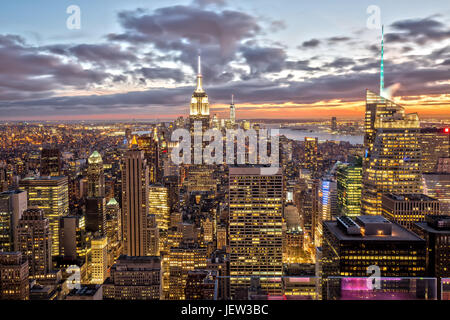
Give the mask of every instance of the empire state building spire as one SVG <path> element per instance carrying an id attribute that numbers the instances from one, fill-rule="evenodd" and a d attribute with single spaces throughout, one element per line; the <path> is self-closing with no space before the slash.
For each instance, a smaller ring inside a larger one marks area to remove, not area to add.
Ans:
<path id="1" fill-rule="evenodd" d="M 201 57 L 199 54 L 198 59 L 198 65 L 197 82 L 197 86 L 195 91 L 198 92 L 204 92 L 204 91 L 202 87 L 202 81 L 201 64 Z"/>

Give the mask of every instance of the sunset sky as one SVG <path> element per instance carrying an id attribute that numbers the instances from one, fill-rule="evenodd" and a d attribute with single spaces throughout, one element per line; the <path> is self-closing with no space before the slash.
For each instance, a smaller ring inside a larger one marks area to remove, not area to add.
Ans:
<path id="1" fill-rule="evenodd" d="M 231 94 L 235 95 L 237 118 L 253 119 L 270 118 L 310 119 L 334 116 L 347 119 L 357 119 L 363 116 L 365 89 L 379 91 L 379 74 L 381 29 L 367 28 L 368 7 L 375 4 L 380 8 L 381 20 L 385 27 L 385 85 L 393 90 L 393 100 L 405 106 L 408 112 L 418 112 L 421 118 L 438 117 L 450 118 L 450 6 L 449 0 L 407 1 L 323 0 L 319 1 L 255 0 L 251 1 L 219 0 L 170 1 L 118 0 L 23 0 L 19 1 L 2 1 L 0 8 L 0 120 L 143 119 L 164 119 L 188 115 L 190 97 L 195 85 L 197 55 L 201 53 L 204 84 L 211 106 L 211 114 L 217 113 L 219 117 L 227 117 Z M 66 27 L 69 5 L 78 5 L 81 10 L 81 28 L 73 31 Z"/>

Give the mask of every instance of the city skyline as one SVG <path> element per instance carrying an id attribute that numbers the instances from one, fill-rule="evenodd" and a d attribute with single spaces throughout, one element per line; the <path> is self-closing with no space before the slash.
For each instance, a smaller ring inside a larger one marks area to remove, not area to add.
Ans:
<path id="1" fill-rule="evenodd" d="M 129 1 L 126 6 L 116 1 L 108 2 L 108 6 L 79 1 L 81 29 L 72 31 L 66 27 L 68 1 L 46 1 L 53 6 L 45 6 L 45 12 L 28 1 L 5 4 L 1 17 L 4 22 L 4 33 L 0 35 L 0 54 L 3 58 L 0 86 L 0 110 L 4 111 L 0 120 L 96 120 L 173 119 L 188 112 L 190 103 L 187 98 L 195 84 L 197 57 L 201 53 L 204 87 L 209 94 L 211 113 L 227 119 L 232 93 L 236 103 L 236 119 L 293 119 L 328 118 L 332 115 L 347 119 L 363 119 L 365 97 L 361 94 L 366 89 L 376 91 L 379 84 L 381 28 L 367 28 L 366 22 L 371 18 L 370 2 L 335 4 L 327 2 L 320 7 L 310 4 L 291 4 L 302 20 L 284 7 L 276 17 L 272 13 L 273 5 L 266 1 L 238 4 L 234 1 L 214 0 L 188 1 L 155 1 L 150 4 L 139 1 Z M 385 87 L 392 91 L 394 101 L 404 106 L 408 112 L 418 112 L 421 118 L 444 118 L 450 103 L 449 56 L 450 36 L 450 6 L 441 1 L 439 14 L 415 1 L 409 2 L 407 7 L 382 1 L 378 4 L 385 35 L 384 65 Z M 20 22 L 20 27 L 12 20 L 11 15 Z M 29 14 L 30 9 L 36 10 L 34 16 Z"/>

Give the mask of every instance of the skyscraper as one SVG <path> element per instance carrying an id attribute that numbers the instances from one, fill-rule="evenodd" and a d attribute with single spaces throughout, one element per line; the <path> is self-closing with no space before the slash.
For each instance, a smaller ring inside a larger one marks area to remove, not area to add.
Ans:
<path id="1" fill-rule="evenodd" d="M 444 128 L 421 128 L 419 138 L 422 154 L 422 173 L 432 173 L 437 171 L 438 162 L 440 158 L 450 158 L 450 133 L 446 132 Z"/>
<path id="2" fill-rule="evenodd" d="M 161 179 L 161 169 L 159 165 L 160 159 L 160 150 L 159 139 L 157 133 L 157 128 L 155 127 L 152 135 L 139 136 L 137 140 L 139 148 L 144 151 L 144 156 L 146 160 L 149 167 L 149 179 L 150 183 L 158 183 Z"/>
<path id="3" fill-rule="evenodd" d="M 167 231 L 169 226 L 170 218 L 170 209 L 168 199 L 168 188 L 161 185 L 150 185 L 149 190 L 149 214 L 154 214 L 156 217 L 157 224 L 160 231 Z"/>
<path id="4" fill-rule="evenodd" d="M 269 277 L 278 277 L 282 275 L 282 223 L 284 199 L 283 178 L 281 170 L 274 174 L 264 174 L 264 168 L 256 167 L 230 167 L 229 172 L 229 237 L 230 259 L 231 293 L 232 297 L 240 288 L 249 286 L 251 277 L 261 277 L 261 285 L 267 294 L 280 293 L 281 287 L 276 283 L 270 281 Z"/>
<path id="5" fill-rule="evenodd" d="M 316 138 L 305 137 L 304 141 L 305 149 L 305 161 L 304 165 L 306 169 L 310 170 L 311 174 L 315 177 L 318 171 L 318 140 L 317 136 Z"/>
<path id="6" fill-rule="evenodd" d="M 319 209 L 316 216 L 313 216 L 314 228 L 314 242 L 316 247 L 321 246 L 323 235 L 323 221 L 331 220 L 336 217 L 338 213 L 337 198 L 337 184 L 332 177 L 326 177 L 320 180 L 320 185 L 318 190 L 319 202 Z"/>
<path id="7" fill-rule="evenodd" d="M 145 256 L 148 249 L 147 243 L 148 239 L 146 232 L 148 209 L 149 176 L 148 169 L 144 156 L 144 152 L 138 148 L 135 138 L 133 138 L 132 148 L 127 151 L 123 161 L 122 174 L 122 211 L 123 217 L 122 222 L 122 227 L 124 246 L 124 253 L 129 256 Z"/>
<path id="8" fill-rule="evenodd" d="M 362 178 L 362 168 L 361 164 L 341 164 L 337 170 L 337 185 L 338 211 L 340 215 L 346 215 L 351 217 L 355 217 L 360 215 L 361 209 L 361 200 Z"/>
<path id="9" fill-rule="evenodd" d="M 105 197 L 105 179 L 104 174 L 103 161 L 101 155 L 95 150 L 88 159 L 87 179 L 88 183 L 88 190 L 87 197 Z"/>
<path id="10" fill-rule="evenodd" d="M 52 270 L 51 243 L 52 237 L 51 239 L 49 219 L 44 214 L 43 209 L 33 208 L 28 208 L 23 214 L 18 224 L 18 250 L 22 252 L 23 256 L 27 257 L 29 266 L 29 276 L 33 278 L 38 278 L 47 274 Z"/>
<path id="11" fill-rule="evenodd" d="M 94 284 L 103 284 L 103 283 L 107 277 L 107 271 L 108 267 L 107 262 L 107 250 L 108 240 L 106 236 L 100 236 L 92 239 L 91 244 L 91 260 L 90 264 L 91 274 L 91 283 Z"/>
<path id="12" fill-rule="evenodd" d="M 86 230 L 93 233 L 97 232 L 104 235 L 106 230 L 106 201 L 104 197 L 92 197 L 86 199 Z"/>
<path id="13" fill-rule="evenodd" d="M 199 55 L 198 59 L 198 63 L 197 84 L 191 99 L 190 112 L 190 116 L 189 116 L 191 124 L 191 130 L 193 130 L 193 125 L 195 121 L 199 121 L 202 123 L 202 127 L 203 131 L 209 127 L 210 115 L 208 97 L 206 93 L 203 88 L 203 77 L 201 71 L 201 59 Z"/>
<path id="14" fill-rule="evenodd" d="M 59 255 L 59 232 L 60 218 L 68 214 L 68 181 L 67 177 L 39 177 L 37 178 L 32 177 L 21 180 L 19 186 L 28 192 L 28 206 L 43 209 L 45 216 L 49 219 L 51 235 L 52 235 L 52 256 Z"/>
<path id="15" fill-rule="evenodd" d="M 368 90 L 366 100 L 365 136 L 364 141 L 366 151 L 363 163 L 363 175 L 362 208 L 363 213 L 371 215 L 381 214 L 381 198 L 383 193 L 413 194 L 421 192 L 421 154 L 418 136 L 420 123 L 417 114 L 405 114 L 404 108 L 389 100 L 375 94 Z"/>
<path id="16" fill-rule="evenodd" d="M 17 247 L 17 227 L 23 212 L 27 207 L 27 191 L 15 190 L 13 191 L 7 191 L 0 193 L 0 252 L 7 252 L 16 251 Z"/>
<path id="17" fill-rule="evenodd" d="M 232 125 L 234 125 L 236 120 L 236 110 L 234 102 L 234 96 L 232 93 L 232 98 L 230 106 L 230 121 Z"/>
<path id="18" fill-rule="evenodd" d="M 44 148 L 41 152 L 41 171 L 40 169 L 41 176 L 62 176 L 62 164 L 61 153 L 59 149 L 52 149 Z"/>
<path id="19" fill-rule="evenodd" d="M 332 131 L 336 131 L 337 129 L 337 119 L 336 117 L 332 117 L 331 122 L 331 129 Z"/>

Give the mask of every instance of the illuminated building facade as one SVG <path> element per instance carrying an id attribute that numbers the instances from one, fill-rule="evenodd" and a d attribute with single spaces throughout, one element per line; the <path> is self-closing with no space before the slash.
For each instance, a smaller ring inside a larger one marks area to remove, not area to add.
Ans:
<path id="1" fill-rule="evenodd" d="M 207 263 L 206 256 L 206 248 L 198 246 L 197 244 L 191 243 L 182 243 L 177 247 L 170 248 L 168 260 L 168 272 L 169 276 L 168 281 L 169 283 L 167 300 L 186 300 L 185 290 L 189 271 L 205 268 Z"/>
<path id="2" fill-rule="evenodd" d="M 338 167 L 337 172 L 337 189 L 338 211 L 340 215 L 344 215 L 348 216 L 353 217 L 359 216 L 361 212 L 361 201 L 362 179 L 362 166 L 353 164 L 343 164 Z"/>
<path id="3" fill-rule="evenodd" d="M 279 293 L 281 289 L 280 285 L 269 281 L 267 277 L 276 277 L 282 275 L 282 227 L 284 196 L 284 189 L 283 176 L 281 170 L 274 174 L 264 174 L 264 168 L 258 167 L 229 167 L 229 241 L 231 288 L 232 297 L 239 288 L 248 286 L 251 276 L 261 277 L 261 287 L 268 293 Z"/>
<path id="4" fill-rule="evenodd" d="M 21 251 L 23 256 L 27 258 L 29 266 L 29 277 L 34 278 L 48 274 L 52 269 L 51 243 L 52 237 L 51 239 L 49 220 L 46 218 L 42 209 L 34 208 L 29 208 L 23 212 L 23 214 L 18 224 L 18 250 Z"/>
<path id="5" fill-rule="evenodd" d="M 104 300 L 159 300 L 161 296 L 161 261 L 159 257 L 145 256 L 129 256 L 121 255 L 117 261 L 112 267 L 110 273 L 110 277 L 103 283 L 103 296 Z"/>
<path id="6" fill-rule="evenodd" d="M 93 284 L 103 284 L 103 283 L 107 277 L 108 262 L 107 255 L 107 250 L 108 240 L 106 236 L 102 237 L 95 238 L 91 240 L 91 260 L 90 264 L 91 282 Z"/>
<path id="7" fill-rule="evenodd" d="M 19 252 L 0 252 L 0 300 L 29 300 L 29 268 L 27 259 Z"/>
<path id="8" fill-rule="evenodd" d="M 320 181 L 320 185 L 318 190 L 319 202 L 319 209 L 316 214 L 313 218 L 314 226 L 314 243 L 316 247 L 321 246 L 323 235 L 323 221 L 331 220 L 338 215 L 337 196 L 337 182 L 330 177 L 326 177 Z"/>
<path id="9" fill-rule="evenodd" d="M 438 200 L 422 194 L 409 194 L 404 195 L 388 194 L 384 194 L 382 198 L 382 215 L 387 219 L 398 224 L 412 231 L 413 223 L 425 221 L 425 218 L 430 215 L 439 215 L 440 211 L 439 201 Z"/>
<path id="10" fill-rule="evenodd" d="M 439 158 L 446 158 L 450 157 L 450 133 L 446 132 L 445 128 L 421 128 L 419 138 L 422 154 L 422 173 L 430 173 L 437 172 L 437 167 Z"/>
<path id="11" fill-rule="evenodd" d="M 184 167 L 185 177 L 182 181 L 183 186 L 185 186 L 188 193 L 199 192 L 210 192 L 215 193 L 217 190 L 217 180 L 214 175 L 214 165 L 189 165 Z"/>
<path id="12" fill-rule="evenodd" d="M 122 234 L 124 245 L 124 253 L 129 256 L 146 256 L 148 248 L 146 228 L 147 224 L 149 192 L 149 178 L 148 167 L 145 160 L 143 151 L 137 148 L 137 144 L 134 144 L 132 149 L 128 150 L 123 161 L 122 172 L 122 212 L 123 216 L 122 225 Z"/>
<path id="13" fill-rule="evenodd" d="M 305 160 L 304 167 L 310 171 L 313 176 L 317 174 L 319 166 L 318 161 L 318 140 L 317 136 L 316 138 L 305 137 L 304 141 L 305 151 Z"/>
<path id="14" fill-rule="evenodd" d="M 387 193 L 406 194 L 421 193 L 421 154 L 419 140 L 419 130 L 420 124 L 417 114 L 405 114 L 404 108 L 387 99 L 379 96 L 367 89 L 366 106 L 365 133 L 364 142 L 366 148 L 363 167 L 362 213 L 372 215 L 381 215 L 381 208 L 382 194 Z"/>
<path id="15" fill-rule="evenodd" d="M 425 277 L 426 259 L 426 242 L 414 233 L 394 223 L 390 222 L 381 216 L 360 216 L 353 219 L 346 216 L 341 216 L 335 221 L 324 221 L 324 238 L 322 250 L 322 272 L 323 299 L 327 298 L 328 277 L 338 276 L 347 277 L 367 277 L 368 266 L 375 265 L 380 268 L 381 277 Z"/>
<path id="16" fill-rule="evenodd" d="M 167 188 L 162 185 L 150 185 L 149 190 L 149 214 L 154 214 L 156 217 L 157 224 L 160 231 L 165 231 L 168 229 L 170 220 L 170 209 L 168 199 L 169 192 Z"/>
<path id="17" fill-rule="evenodd" d="M 17 228 L 19 220 L 21 217 L 24 210 L 27 209 L 27 191 L 15 190 L 13 191 L 7 191 L 0 193 L 0 252 L 10 252 L 15 251 L 15 244 L 17 237 Z"/>
<path id="18" fill-rule="evenodd" d="M 103 162 L 101 155 L 95 150 L 88 159 L 87 178 L 88 185 L 87 196 L 90 197 L 105 197 L 105 180 Z"/>
<path id="19" fill-rule="evenodd" d="M 68 177 L 44 177 L 32 178 L 26 178 L 20 181 L 19 186 L 28 192 L 28 206 L 43 209 L 45 215 L 49 220 L 52 237 L 52 256 L 56 256 L 60 254 L 59 245 L 60 247 L 59 234 L 59 229 L 60 219 L 68 214 Z"/>

